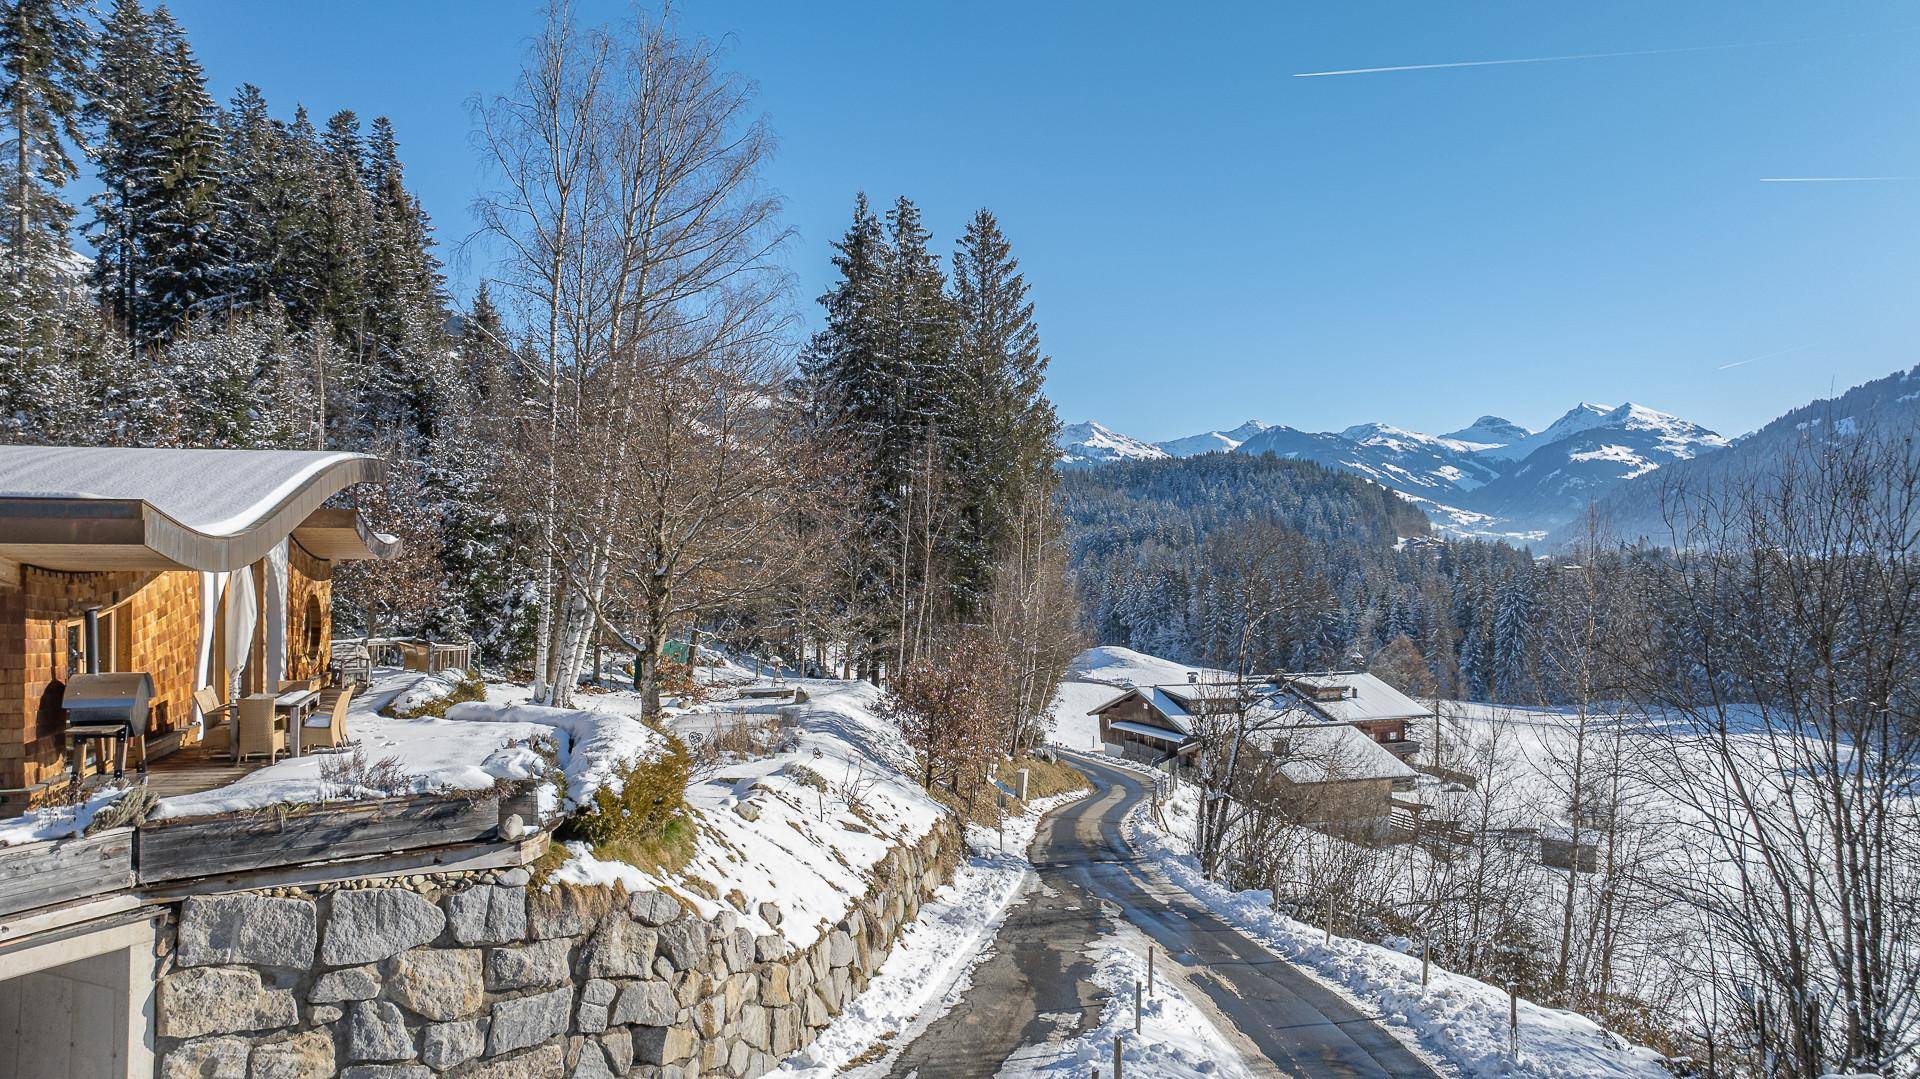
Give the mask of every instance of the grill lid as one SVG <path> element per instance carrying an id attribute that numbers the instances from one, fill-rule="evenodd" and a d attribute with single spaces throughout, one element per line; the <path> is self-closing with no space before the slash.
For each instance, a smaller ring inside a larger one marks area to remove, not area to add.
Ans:
<path id="1" fill-rule="evenodd" d="M 68 682 L 61 702 L 73 720 L 99 721 L 113 717 L 144 729 L 149 701 L 153 694 L 153 685 L 150 676 L 144 672 L 112 672 L 73 675 Z"/>

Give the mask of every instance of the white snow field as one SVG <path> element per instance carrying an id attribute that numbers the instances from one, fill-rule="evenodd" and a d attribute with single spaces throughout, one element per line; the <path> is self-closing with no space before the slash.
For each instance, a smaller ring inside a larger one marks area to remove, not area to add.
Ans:
<path id="1" fill-rule="evenodd" d="M 1174 685 L 1186 683 L 1190 674 L 1202 677 L 1226 675 L 1222 672 L 1184 665 L 1118 646 L 1100 646 L 1081 653 L 1070 665 L 1065 679 L 1060 683 L 1049 709 L 1050 741 L 1073 749 L 1099 749 L 1098 722 L 1087 711 L 1118 696 L 1124 689 L 1149 685 Z"/>
<path id="2" fill-rule="evenodd" d="M 879 973 L 816 1040 L 772 1074 L 795 1079 L 827 1079 L 884 1074 L 893 1056 L 961 999 L 1011 905 L 1028 883 L 1033 865 L 1024 857 L 1039 821 L 1049 810 L 1085 796 L 1083 791 L 1031 802 L 1023 815 L 1007 820 L 1004 834 L 975 825 L 968 828 L 967 838 L 971 854 L 931 902 L 922 905 L 917 920 L 906 925 Z"/>

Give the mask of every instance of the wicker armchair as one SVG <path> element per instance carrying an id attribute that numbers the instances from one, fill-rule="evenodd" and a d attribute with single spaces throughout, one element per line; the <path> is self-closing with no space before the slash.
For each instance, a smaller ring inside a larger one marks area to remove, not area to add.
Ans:
<path id="1" fill-rule="evenodd" d="M 323 694 L 318 707 L 304 719 L 300 733 L 303 752 L 309 748 L 337 748 L 346 742 L 346 718 L 354 691 L 350 687 Z"/>
<path id="2" fill-rule="evenodd" d="M 282 753 L 287 752 L 287 734 L 281 717 L 276 713 L 274 698 L 260 693 L 240 699 L 238 710 L 236 753 L 237 760 L 255 756 L 266 756 L 270 764 Z"/>

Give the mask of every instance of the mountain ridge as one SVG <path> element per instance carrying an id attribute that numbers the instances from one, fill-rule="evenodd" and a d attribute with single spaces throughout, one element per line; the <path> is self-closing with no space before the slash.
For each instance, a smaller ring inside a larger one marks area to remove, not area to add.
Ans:
<path id="1" fill-rule="evenodd" d="M 1729 440 L 1706 427 L 1633 402 L 1613 406 L 1582 401 L 1537 433 L 1495 414 L 1483 414 L 1470 425 L 1440 436 L 1377 421 L 1354 425 L 1337 432 L 1313 432 L 1252 419 L 1228 430 L 1214 430 L 1154 443 L 1130 437 L 1091 420 L 1061 429 L 1060 448 L 1063 467 L 1088 467 L 1120 461 L 1191 457 L 1214 452 L 1261 455 L 1311 462 L 1364 477 L 1418 505 L 1441 531 L 1533 542 L 1574 518 L 1587 503 L 1618 485 L 1666 466 L 1726 448 Z"/>

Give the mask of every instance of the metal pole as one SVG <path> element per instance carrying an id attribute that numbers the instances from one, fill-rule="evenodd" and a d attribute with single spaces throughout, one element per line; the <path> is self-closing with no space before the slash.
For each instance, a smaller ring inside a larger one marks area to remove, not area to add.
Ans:
<path id="1" fill-rule="evenodd" d="M 1140 1035 L 1142 1026 L 1142 986 L 1140 981 L 1136 980 L 1134 988 L 1135 1020 L 1135 1033 Z"/>

